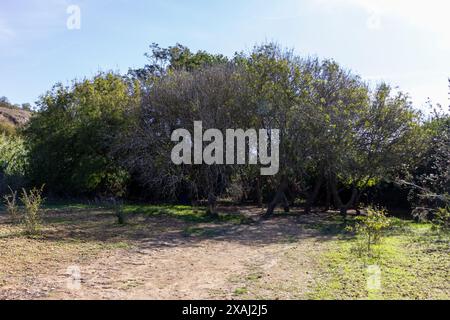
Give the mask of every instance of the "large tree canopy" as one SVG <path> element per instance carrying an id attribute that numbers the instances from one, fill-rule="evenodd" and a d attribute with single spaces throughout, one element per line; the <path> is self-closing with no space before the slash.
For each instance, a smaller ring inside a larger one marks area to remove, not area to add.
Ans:
<path id="1" fill-rule="evenodd" d="M 25 135 L 31 158 L 29 172 L 31 180 L 36 184 L 46 183 L 51 190 L 60 194 L 87 194 L 95 192 L 117 192 L 121 193 L 128 175 L 110 156 L 110 149 L 120 132 L 127 126 L 125 112 L 139 102 L 138 88 L 127 82 L 120 76 L 112 74 L 100 74 L 93 79 L 74 83 L 72 87 L 57 85 L 39 100 L 40 112 L 33 117 L 25 131 Z"/>
<path id="2" fill-rule="evenodd" d="M 418 113 L 413 110 L 407 95 L 394 91 L 384 82 L 373 89 L 357 75 L 347 70 L 334 61 L 299 57 L 292 52 L 270 43 L 255 47 L 250 53 L 238 53 L 232 58 L 200 51 L 195 53 L 180 44 L 164 49 L 153 43 L 147 56 L 149 64 L 140 69 L 131 70 L 126 76 L 107 73 L 98 75 L 91 80 L 78 81 L 68 88 L 58 84 L 39 101 L 40 111 L 33 117 L 23 134 L 29 153 L 28 177 L 33 184 L 47 184 L 48 189 L 58 194 L 93 196 L 99 194 L 124 196 L 127 187 L 133 194 L 156 200 L 187 200 L 208 199 L 210 213 L 214 213 L 217 198 L 232 190 L 240 190 L 241 199 L 269 203 L 266 214 L 270 216 L 279 203 L 288 211 L 290 202 L 300 199 L 305 201 L 306 212 L 326 195 L 328 206 L 332 203 L 344 214 L 351 208 L 356 208 L 363 190 L 384 180 L 392 180 L 411 170 L 426 150 L 428 136 Z M 173 131 L 180 128 L 193 132 L 194 121 L 202 121 L 203 131 L 214 128 L 226 135 L 226 129 L 278 129 L 280 133 L 279 156 L 279 170 L 275 176 L 261 177 L 261 165 L 240 164 L 178 165 L 171 162 L 171 152 L 175 144 L 172 140 Z M 441 149 L 436 146 L 430 153 L 437 155 Z"/>

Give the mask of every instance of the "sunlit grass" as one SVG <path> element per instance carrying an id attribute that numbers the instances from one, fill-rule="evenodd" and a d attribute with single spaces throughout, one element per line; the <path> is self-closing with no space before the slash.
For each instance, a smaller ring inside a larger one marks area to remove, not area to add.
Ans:
<path id="1" fill-rule="evenodd" d="M 189 222 L 195 222 L 199 223 L 204 222 L 222 222 L 245 223 L 245 216 L 239 213 L 219 213 L 217 217 L 211 217 L 206 214 L 206 208 L 180 205 L 125 205 L 124 208 L 125 213 L 130 214 L 143 214 L 149 216 L 167 216 L 177 218 Z"/>
<path id="2" fill-rule="evenodd" d="M 321 257 L 321 268 L 316 285 L 309 297 L 316 299 L 447 299 L 450 294 L 450 285 L 448 279 L 450 278 L 449 233 L 435 232 L 430 224 L 418 223 L 391 218 L 393 226 L 386 234 L 381 243 L 374 245 L 372 253 L 363 255 L 357 254 L 357 239 L 338 239 L 331 245 L 331 249 Z M 368 267 L 374 265 L 381 269 L 381 290 L 377 292 L 368 291 L 367 276 Z"/>

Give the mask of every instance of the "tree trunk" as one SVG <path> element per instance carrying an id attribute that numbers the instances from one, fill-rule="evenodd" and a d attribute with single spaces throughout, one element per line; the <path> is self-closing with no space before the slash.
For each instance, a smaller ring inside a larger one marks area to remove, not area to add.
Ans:
<path id="1" fill-rule="evenodd" d="M 354 202 L 354 205 L 353 205 L 357 215 L 361 215 L 361 211 L 359 209 L 359 205 L 360 199 L 362 192 L 360 192 L 358 191 L 357 195 Z"/>
<path id="2" fill-rule="evenodd" d="M 268 209 L 265 214 L 264 217 L 268 218 L 268 217 L 272 216 L 275 209 L 278 204 L 278 203 L 283 202 L 284 204 L 285 212 L 287 208 L 288 211 L 289 209 L 289 204 L 287 200 L 286 196 L 284 192 L 286 189 L 288 184 L 287 182 L 287 178 L 283 177 L 277 191 L 275 196 L 271 203 L 269 204 Z"/>
<path id="3" fill-rule="evenodd" d="M 313 206 L 318 195 L 323 182 L 323 178 L 321 175 L 321 177 L 317 179 L 313 189 L 312 193 L 309 194 L 305 208 L 305 214 L 309 214 L 311 211 L 312 206 Z"/>
<path id="4" fill-rule="evenodd" d="M 208 208 L 206 214 L 211 217 L 217 217 L 218 215 L 216 210 L 217 204 L 217 198 L 213 193 L 209 193 L 208 198 Z"/>
<path id="5" fill-rule="evenodd" d="M 349 208 L 353 205 L 358 194 L 358 191 L 356 187 L 353 187 L 352 192 L 352 194 L 350 199 L 345 205 L 342 201 L 339 195 L 339 192 L 337 188 L 337 183 L 335 177 L 333 177 L 330 185 L 331 187 L 331 192 L 333 196 L 336 207 L 340 209 L 340 214 L 345 217 L 347 216 L 347 212 Z"/>
<path id="6" fill-rule="evenodd" d="M 258 206 L 261 208 L 263 208 L 263 200 L 261 186 L 261 179 L 259 175 L 256 182 L 257 183 L 256 188 L 256 193 Z"/>
<path id="7" fill-rule="evenodd" d="M 348 216 L 347 215 L 347 212 L 353 205 L 355 201 L 358 191 L 356 187 L 354 187 L 352 191 L 352 194 L 350 199 L 345 205 L 342 201 L 338 193 L 336 191 L 335 196 L 337 199 L 337 200 L 336 204 L 340 211 L 340 214 L 344 217 Z"/>
<path id="8" fill-rule="evenodd" d="M 332 177 L 330 183 L 330 188 L 331 194 L 333 198 L 335 206 L 340 209 L 343 207 L 343 204 L 338 191 L 337 187 L 337 183 L 335 177 Z M 342 211 L 341 212 L 342 214 Z"/>
<path id="9" fill-rule="evenodd" d="M 351 198 L 345 206 L 345 215 L 347 214 L 347 210 L 352 207 L 353 207 L 356 199 L 358 195 L 358 189 L 355 187 L 353 187 L 352 192 Z"/>
<path id="10" fill-rule="evenodd" d="M 331 197 L 330 184 L 328 180 L 326 183 L 326 206 L 324 211 L 327 212 L 330 210 L 331 206 Z"/>
<path id="11" fill-rule="evenodd" d="M 285 192 L 283 192 L 282 199 L 284 211 L 285 213 L 289 213 L 290 211 L 290 205 L 286 195 Z"/>

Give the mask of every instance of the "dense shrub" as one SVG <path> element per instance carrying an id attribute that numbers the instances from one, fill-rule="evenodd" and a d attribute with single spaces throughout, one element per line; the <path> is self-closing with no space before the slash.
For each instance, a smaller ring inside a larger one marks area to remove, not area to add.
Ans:
<path id="1" fill-rule="evenodd" d="M 410 189 L 409 198 L 414 208 L 413 215 L 420 220 L 434 220 L 437 214 L 445 211 L 450 205 L 450 116 L 443 114 L 438 114 L 424 125 L 429 134 L 429 139 L 428 148 L 417 168 L 410 175 L 403 184 Z"/>
<path id="2" fill-rule="evenodd" d="M 180 44 L 166 49 L 152 44 L 148 66 L 130 71 L 126 76 L 110 73 L 101 73 L 91 79 L 76 81 L 70 86 L 57 85 L 40 99 L 37 111 L 23 132 L 23 138 L 3 134 L 0 139 L 0 156 L 0 188 L 10 185 L 14 188 L 22 187 L 18 178 L 26 176 L 30 185 L 46 185 L 48 191 L 57 196 L 73 196 L 129 198 L 143 197 L 154 200 L 208 200 L 209 211 L 214 211 L 218 198 L 228 194 L 235 200 L 269 201 L 267 217 L 281 204 L 289 212 L 289 201 L 303 204 L 306 212 L 321 201 L 345 214 L 350 209 L 359 209 L 359 201 L 378 202 L 363 193 L 369 188 L 380 191 L 379 199 L 392 190 L 379 187 L 410 171 L 412 179 L 404 179 L 423 190 L 431 191 L 437 200 L 445 199 L 448 188 L 448 172 L 445 168 L 448 143 L 443 136 L 445 125 L 423 125 L 420 114 L 414 110 L 408 96 L 383 83 L 372 88 L 357 75 L 332 60 L 301 57 L 272 43 L 256 46 L 250 53 L 240 53 L 231 58 L 199 51 L 195 53 Z M 214 164 L 210 166 L 175 166 L 169 158 L 174 144 L 170 136 L 176 128 L 192 129 L 193 121 L 202 121 L 205 129 L 279 129 L 281 137 L 279 172 L 274 176 L 260 178 L 260 166 L 239 166 Z M 425 207 L 444 208 L 446 203 L 429 205 Z M 418 159 L 423 159 L 421 166 L 414 171 Z M 416 198 L 424 200 L 422 192 L 416 192 Z M 431 146 L 425 155 L 423 151 L 427 144 Z"/>
<path id="3" fill-rule="evenodd" d="M 33 184 L 38 185 L 45 183 L 50 191 L 60 195 L 79 195 L 110 194 L 122 196 L 125 192 L 128 177 L 128 173 L 122 169 L 111 155 L 111 149 L 119 133 L 125 129 L 127 120 L 126 114 L 132 109 L 139 99 L 138 93 L 133 91 L 133 85 L 120 76 L 112 74 L 100 74 L 93 79 L 74 83 L 70 88 L 58 84 L 39 101 L 40 112 L 31 121 L 25 131 L 25 136 L 32 160 L 30 164 L 30 178 Z"/>
<path id="4" fill-rule="evenodd" d="M 25 178 L 28 161 L 28 154 L 25 145 L 24 140 L 20 137 L 16 135 L 12 135 L 0 134 L 0 194 L 5 194 L 8 190 L 8 186 L 14 189 L 20 188 L 25 182 Z"/>

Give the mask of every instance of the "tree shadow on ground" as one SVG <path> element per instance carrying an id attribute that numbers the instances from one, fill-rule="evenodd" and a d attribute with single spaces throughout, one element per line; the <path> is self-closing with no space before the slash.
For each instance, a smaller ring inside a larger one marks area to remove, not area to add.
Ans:
<path id="1" fill-rule="evenodd" d="M 261 219 L 262 209 L 252 206 L 226 207 L 220 208 L 218 219 L 205 216 L 201 208 L 193 209 L 189 207 L 178 206 L 175 214 L 172 210 L 174 206 L 131 206 L 125 210 L 127 214 L 127 223 L 123 225 L 118 225 L 117 218 L 111 210 L 104 208 L 54 208 L 47 210 L 44 215 L 44 227 L 40 240 L 52 242 L 71 242 L 75 241 L 112 243 L 127 242 L 144 249 L 171 247 L 196 246 L 206 241 L 217 241 L 234 242 L 249 246 L 263 246 L 275 243 L 293 243 L 300 240 L 312 238 L 316 241 L 328 241 L 339 237 L 346 236 L 345 228 L 349 222 L 344 220 L 336 213 L 316 212 L 306 215 L 299 209 L 287 214 L 278 212 L 270 219 Z M 0 216 L 0 224 L 8 224 L 7 218 Z M 11 238 L 18 235 L 11 233 Z"/>

